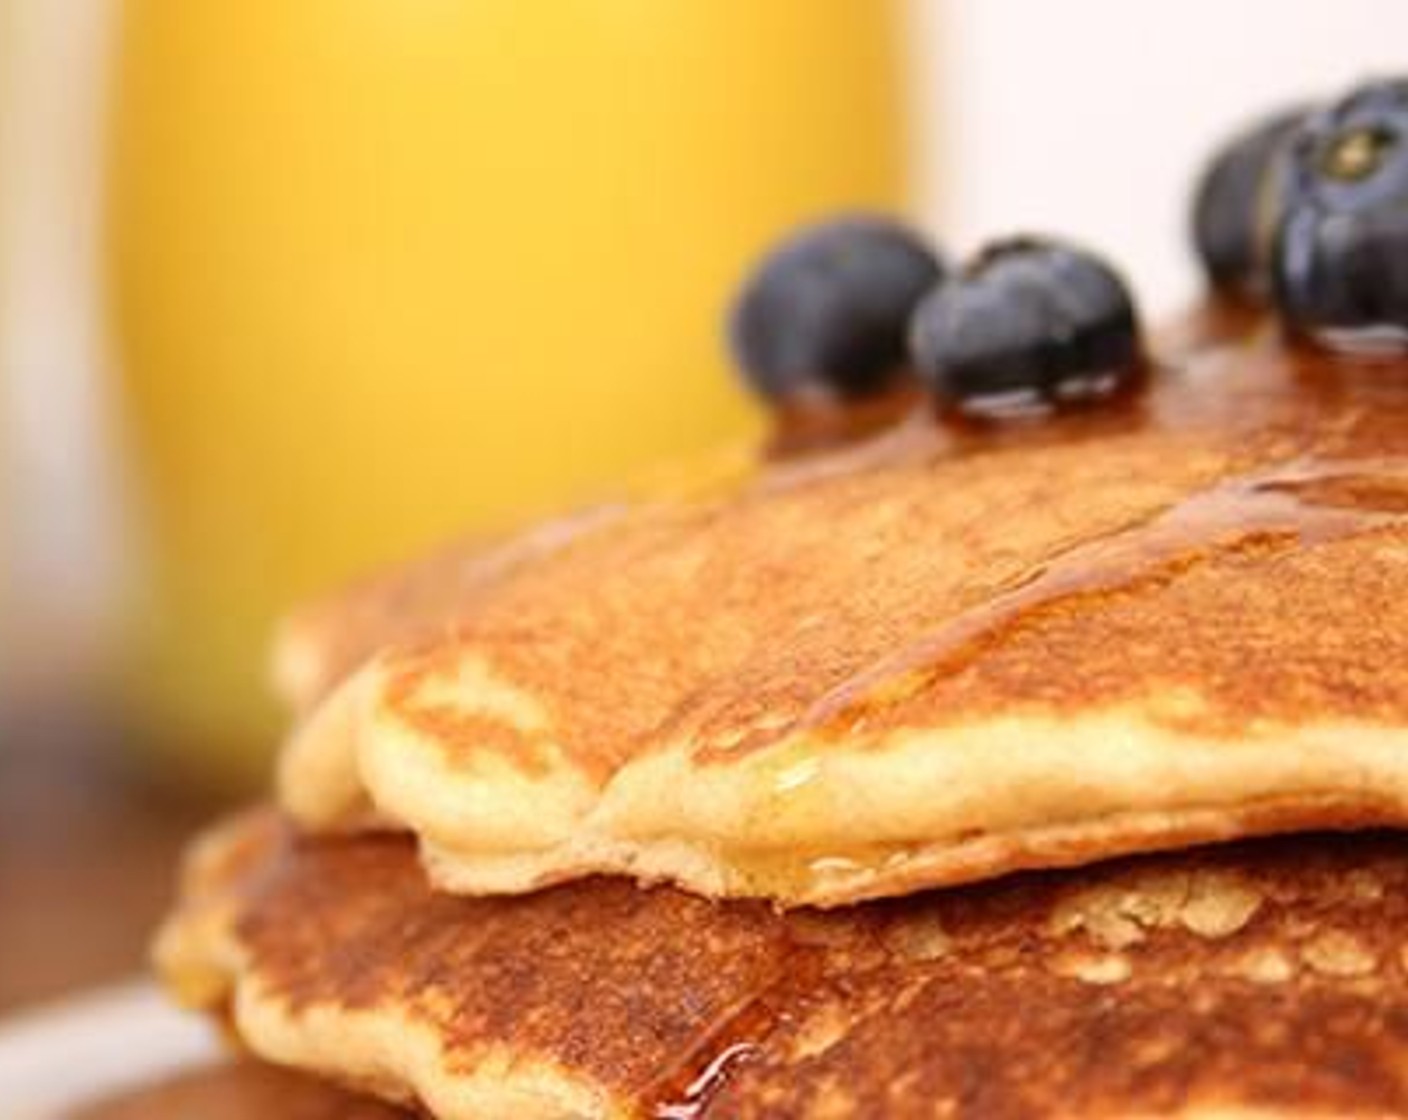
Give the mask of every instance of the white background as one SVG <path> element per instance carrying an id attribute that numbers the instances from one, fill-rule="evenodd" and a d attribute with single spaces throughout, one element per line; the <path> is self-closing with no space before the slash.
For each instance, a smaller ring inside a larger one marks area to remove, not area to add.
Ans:
<path id="1" fill-rule="evenodd" d="M 1014 229 L 1052 230 L 1087 241 L 1125 265 L 1151 312 L 1167 311 L 1197 291 L 1185 231 L 1185 207 L 1194 176 L 1209 150 L 1228 130 L 1278 104 L 1333 94 L 1369 74 L 1408 73 L 1408 4 L 1397 0 L 918 0 L 914 10 L 921 39 L 939 45 L 941 64 L 920 69 L 920 102 L 948 124 L 940 151 L 929 153 L 923 187 L 925 206 L 959 247 Z"/>

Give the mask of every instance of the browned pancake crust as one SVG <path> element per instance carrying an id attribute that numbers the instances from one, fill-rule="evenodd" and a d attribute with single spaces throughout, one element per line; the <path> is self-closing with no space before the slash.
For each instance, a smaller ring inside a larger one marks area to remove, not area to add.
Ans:
<path id="1" fill-rule="evenodd" d="M 1310 837 L 1110 865 L 1079 876 L 1028 877 L 911 904 L 885 905 L 900 948 L 846 947 L 801 1011 L 768 1039 L 755 1064 L 718 1095 L 720 1116 L 966 1116 L 990 1118 L 1158 1115 L 1217 1103 L 1291 1114 L 1408 1116 L 1408 966 L 1401 933 L 1408 915 L 1408 846 L 1401 840 Z M 940 960 L 916 965 L 903 946 L 916 935 L 921 956 L 941 936 Z"/>
<path id="2" fill-rule="evenodd" d="M 441 578 L 448 559 L 399 578 L 439 589 L 406 615 L 373 596 L 380 621 L 357 632 L 359 656 L 421 628 L 427 611 L 437 615 L 435 635 L 391 658 L 385 704 L 399 721 L 441 744 L 461 769 L 490 754 L 536 776 L 565 763 L 603 782 L 640 754 L 683 740 L 701 764 L 729 762 L 809 728 L 857 750 L 896 727 L 938 728 L 1002 713 L 1087 711 L 1153 695 L 1194 696 L 1187 710 L 1171 705 L 1167 722 L 1235 739 L 1267 720 L 1408 720 L 1408 435 L 1408 381 L 1402 361 L 1360 367 L 1288 347 L 1268 329 L 1171 354 L 1147 398 L 1130 407 L 981 432 L 947 431 L 925 415 L 853 450 L 777 465 L 724 499 L 638 507 L 569 546 L 539 552 L 467 590 Z M 427 700 L 469 657 L 483 658 L 496 678 L 541 705 L 546 723 L 529 731 L 463 704 Z M 353 595 L 328 615 L 362 609 Z"/>
<path id="3" fill-rule="evenodd" d="M 374 1101 L 358 1097 L 304 1075 L 253 1062 L 231 1062 L 190 1071 L 84 1108 L 73 1114 L 70 1120 L 414 1120 L 414 1114 Z"/>
<path id="4" fill-rule="evenodd" d="M 465 899 L 429 892 L 406 840 L 388 837 L 272 843 L 264 868 L 246 879 L 239 932 L 253 976 L 296 1007 L 378 1009 L 430 1027 L 445 1045 L 449 1067 L 469 1070 L 486 1043 L 605 1087 L 643 1115 L 742 1117 L 1026 1117 L 1158 1114 L 1216 1104 L 1344 1115 L 1408 1117 L 1408 837 L 1363 834 L 1282 838 L 1042 874 L 834 911 L 779 914 L 755 903 L 713 903 L 669 889 L 642 890 L 622 881 L 589 880 L 520 898 Z"/>
<path id="5" fill-rule="evenodd" d="M 283 620 L 276 645 L 274 672 L 276 688 L 296 711 L 305 711 L 372 654 L 390 643 L 434 632 L 523 565 L 543 557 L 606 524 L 621 513 L 619 506 L 601 506 L 539 525 L 517 535 L 472 538 L 447 546 L 416 562 L 360 581 L 355 585 L 300 608 Z"/>
<path id="6" fill-rule="evenodd" d="M 781 976 L 790 946 L 786 929 L 763 903 L 723 907 L 678 891 L 643 892 L 626 880 L 595 880 L 513 899 L 473 900 L 430 892 L 415 863 L 410 843 L 400 838 L 299 843 L 258 875 L 238 934 L 252 950 L 260 973 L 296 1008 L 329 1000 L 358 1010 L 398 1003 L 432 1022 L 450 1052 L 469 1052 L 482 1042 L 506 1042 L 519 1054 L 547 1056 L 625 1096 L 640 1096 L 709 1046 L 710 1034 L 757 994 L 770 988 Z"/>

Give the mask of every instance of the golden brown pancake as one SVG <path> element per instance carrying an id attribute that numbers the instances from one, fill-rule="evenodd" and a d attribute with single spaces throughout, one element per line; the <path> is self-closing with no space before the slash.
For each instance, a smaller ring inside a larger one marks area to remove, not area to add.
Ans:
<path id="1" fill-rule="evenodd" d="M 302 607 L 283 620 L 275 646 L 273 672 L 276 689 L 295 711 L 306 711 L 378 649 L 394 641 L 431 632 L 517 568 L 537 558 L 545 557 L 571 540 L 609 523 L 620 507 L 607 505 L 543 524 L 502 539 L 472 538 L 436 552 L 412 566 L 367 579 L 350 589 Z"/>
<path id="2" fill-rule="evenodd" d="M 758 901 L 716 903 L 668 887 L 640 888 L 623 879 L 589 879 L 521 897 L 461 898 L 428 890 L 406 837 L 372 836 L 299 840 L 274 817 L 249 816 L 212 837 L 190 868 L 183 906 L 163 935 L 159 962 L 176 989 L 232 1016 L 242 1039 L 260 1055 L 405 1101 L 418 1099 L 443 1120 L 513 1117 L 810 1118 L 1216 1116 L 1408 1116 L 1408 836 L 1369 833 L 1274 838 L 1041 874 L 828 911 L 778 911 Z"/>
<path id="3" fill-rule="evenodd" d="M 311 698 L 366 660 L 308 713 L 283 758 L 283 803 L 307 827 L 334 830 L 369 820 L 415 832 L 434 881 L 462 893 L 520 892 L 600 871 L 675 882 L 702 894 L 828 905 L 1125 853 L 1286 830 L 1408 824 L 1408 361 L 1340 361 L 1288 347 L 1270 326 L 1191 335 L 1163 354 L 1149 394 L 1132 405 L 986 429 L 953 429 L 919 414 L 889 433 L 836 452 L 776 464 L 721 492 L 638 501 L 578 533 L 545 529 L 551 548 L 524 546 L 509 565 L 441 557 L 325 613 L 324 638 L 306 644 Z M 386 587 L 417 586 L 415 607 L 401 614 Z M 358 629 L 335 622 L 366 610 L 378 621 Z M 445 578 L 461 562 L 477 575 Z"/>
<path id="4" fill-rule="evenodd" d="M 383 1103 L 356 1096 L 310 1077 L 252 1061 L 241 1061 L 195 1069 L 84 1108 L 71 1115 L 70 1120 L 414 1120 L 414 1115 Z"/>
<path id="5" fill-rule="evenodd" d="M 711 494 L 752 473 L 755 463 L 747 448 L 727 448 L 713 456 L 684 465 L 657 468 L 629 481 L 619 498 L 541 522 L 512 533 L 471 537 L 437 550 L 413 563 L 379 573 L 296 609 L 281 621 L 274 644 L 272 672 L 275 689 L 297 715 L 306 715 L 339 684 L 377 652 L 396 642 L 435 635 L 481 596 L 492 594 L 496 585 L 526 565 L 544 559 L 569 544 L 609 527 L 631 510 L 631 499 L 639 503 L 664 496 L 676 501 Z"/>

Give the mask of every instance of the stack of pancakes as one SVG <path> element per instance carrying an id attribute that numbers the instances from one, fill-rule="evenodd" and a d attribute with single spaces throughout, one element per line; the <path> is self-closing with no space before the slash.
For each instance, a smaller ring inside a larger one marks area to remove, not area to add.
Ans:
<path id="1" fill-rule="evenodd" d="M 1267 319 L 1211 310 L 1161 339 L 1149 391 L 1123 406 L 974 431 L 917 416 L 847 447 L 741 470 L 735 464 L 503 540 L 471 542 L 308 609 L 291 620 L 277 647 L 278 677 L 298 716 L 282 759 L 277 803 L 223 824 L 197 845 L 156 959 L 176 996 L 217 1016 L 254 1057 L 437 1120 L 562 1118 L 1288 1116 L 1408 1116 L 1408 834 L 1408 758 L 1408 361 L 1338 359 L 1289 345 Z M 244 1083 L 250 1116 L 381 1116 L 383 1108 L 252 1065 L 220 1073 L 216 1093 Z"/>

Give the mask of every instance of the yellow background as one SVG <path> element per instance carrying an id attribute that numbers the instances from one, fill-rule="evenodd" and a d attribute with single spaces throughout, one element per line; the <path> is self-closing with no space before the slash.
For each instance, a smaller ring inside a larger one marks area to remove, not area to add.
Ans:
<path id="1" fill-rule="evenodd" d="M 718 320 L 738 274 L 761 243 L 797 220 L 841 205 L 898 205 L 903 187 L 895 17 L 889 4 L 838 0 L 127 0 L 117 68 L 109 202 L 116 333 L 145 534 L 124 675 L 133 710 L 149 736 L 218 766 L 261 755 L 277 725 L 264 691 L 264 649 L 271 620 L 286 604 L 368 565 L 399 556 L 445 534 L 571 500 L 648 461 L 679 456 L 756 428 L 757 419 L 724 363 Z"/>

